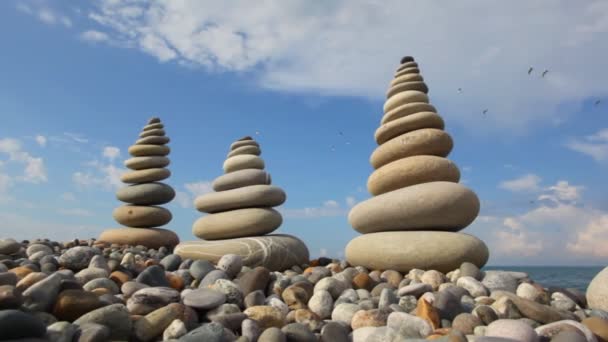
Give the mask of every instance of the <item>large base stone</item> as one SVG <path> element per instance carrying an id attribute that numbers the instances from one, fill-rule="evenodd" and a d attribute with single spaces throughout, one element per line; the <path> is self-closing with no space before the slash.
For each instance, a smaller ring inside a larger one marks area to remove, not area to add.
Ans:
<path id="1" fill-rule="evenodd" d="M 606 267 L 593 278 L 588 287 L 586 294 L 587 301 L 590 308 L 595 309 L 599 309 L 603 310 L 608 311 L 608 267 Z"/>
<path id="2" fill-rule="evenodd" d="M 412 231 L 410 232 L 382 232 L 362 235 L 350 241 L 345 250 L 346 259 L 351 265 L 364 267 L 375 270 L 395 270 L 401 272 L 408 272 L 412 269 L 435 270 L 445 273 L 455 270 L 464 262 L 470 262 L 481 268 L 487 262 L 489 255 L 488 249 L 484 242 L 469 234 L 435 231 Z"/>
<path id="3" fill-rule="evenodd" d="M 300 240 L 295 237 L 288 235 L 277 235 L 262 236 L 210 241 L 193 241 L 181 243 L 175 247 L 174 253 L 180 255 L 184 260 L 185 258 L 207 260 L 216 264 L 222 256 L 228 254 L 235 254 L 242 257 L 244 265 L 251 267 L 263 266 L 272 271 L 282 271 L 290 268 L 295 265 L 301 265 L 309 262 L 309 252 L 305 244 Z"/>
<path id="4" fill-rule="evenodd" d="M 159 228 L 118 228 L 104 231 L 100 236 L 98 240 L 123 245 L 142 245 L 151 248 L 158 248 L 164 246 L 173 247 L 179 243 L 179 237 L 172 231 Z"/>

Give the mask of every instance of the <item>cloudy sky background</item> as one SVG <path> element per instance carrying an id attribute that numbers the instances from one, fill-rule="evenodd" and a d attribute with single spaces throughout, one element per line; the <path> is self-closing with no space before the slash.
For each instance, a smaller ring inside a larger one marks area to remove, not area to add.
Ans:
<path id="1" fill-rule="evenodd" d="M 345 218 L 350 206 L 369 197 L 364 185 L 372 169 L 367 160 L 375 147 L 373 133 L 379 124 L 384 95 L 401 55 L 416 57 L 430 90 L 431 102 L 438 108 L 456 145 L 450 157 L 461 169 L 463 182 L 477 192 L 483 204 L 480 216 L 465 232 L 479 236 L 491 247 L 491 264 L 508 265 L 583 264 L 606 265 L 608 256 L 608 198 L 605 178 L 608 162 L 608 1 L 533 1 L 510 3 L 499 1 L 336 1 L 312 5 L 305 1 L 255 3 L 246 1 L 134 1 L 100 0 L 86 5 L 67 1 L 17 0 L 0 2 L 0 37 L 3 43 L 0 70 L 0 235 L 21 238 L 47 237 L 60 240 L 95 237 L 105 228 L 117 226 L 111 218 L 112 209 L 120 203 L 114 198 L 127 149 L 150 116 L 161 116 L 171 139 L 171 184 L 179 194 L 169 206 L 175 217 L 169 226 L 184 240 L 192 239 L 191 224 L 199 215 L 190 204 L 196 195 L 210 191 L 210 182 L 221 173 L 221 166 L 230 142 L 244 135 L 257 135 L 273 182 L 286 190 L 289 199 L 281 208 L 285 219 L 281 231 L 303 238 L 314 255 L 342 256 L 344 245 L 356 235 Z"/>

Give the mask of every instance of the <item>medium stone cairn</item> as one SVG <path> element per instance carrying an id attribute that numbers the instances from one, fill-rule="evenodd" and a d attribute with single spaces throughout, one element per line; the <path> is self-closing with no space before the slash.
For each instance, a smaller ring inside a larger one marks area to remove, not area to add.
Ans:
<path id="1" fill-rule="evenodd" d="M 264 169 L 266 165 L 260 156 L 261 152 L 259 144 L 249 136 L 233 142 L 223 166 L 225 174 L 217 178 L 213 183 L 214 192 L 199 196 L 194 203 L 197 210 L 209 214 L 197 220 L 193 226 L 193 234 L 197 237 L 208 241 L 186 242 L 178 245 L 174 251 L 183 258 L 202 259 L 217 263 L 224 254 L 235 254 L 241 256 L 245 265 L 250 267 L 263 266 L 271 270 L 282 270 L 308 262 L 309 252 L 303 242 L 293 236 L 285 235 L 267 235 L 278 229 L 282 222 L 282 215 L 273 208 L 284 203 L 287 195 L 281 188 L 271 185 L 271 177 Z"/>
<path id="2" fill-rule="evenodd" d="M 367 185 L 369 191 L 374 197 L 358 204 L 349 212 L 349 221 L 354 228 L 363 235 L 352 240 L 346 247 L 346 258 L 349 263 L 373 269 L 389 269 L 406 272 L 412 269 L 436 270 L 446 272 L 456 269 L 464 262 L 470 262 L 480 267 L 487 262 L 489 255 L 486 245 L 480 239 L 458 232 L 473 222 L 479 213 L 480 203 L 475 193 L 459 183 L 460 175 L 458 167 L 446 158 L 454 146 L 452 139 L 444 129 L 444 122 L 434 106 L 429 103 L 428 89 L 413 58 L 408 56 L 403 58 L 389 87 L 381 125 L 375 132 L 375 139 L 379 146 L 371 155 L 370 162 L 375 170 L 369 177 Z"/>
<path id="3" fill-rule="evenodd" d="M 99 239 L 111 243 L 133 245 L 141 245 L 151 248 L 157 248 L 163 246 L 173 247 L 180 242 L 175 232 L 157 227 L 165 225 L 171 221 L 172 215 L 170 211 L 160 206 L 169 202 L 176 196 L 172 187 L 159 181 L 169 178 L 171 173 L 166 167 L 171 162 L 167 157 L 171 149 L 166 145 L 171 140 L 165 134 L 164 126 L 158 118 L 152 118 L 143 129 L 134 145 L 130 146 L 128 152 L 133 157 L 125 161 L 125 166 L 132 170 L 122 175 L 121 179 L 124 183 L 131 184 L 118 190 L 116 194 L 117 199 L 129 204 L 114 209 L 113 216 L 116 221 L 129 228 L 110 229 L 103 232 Z"/>

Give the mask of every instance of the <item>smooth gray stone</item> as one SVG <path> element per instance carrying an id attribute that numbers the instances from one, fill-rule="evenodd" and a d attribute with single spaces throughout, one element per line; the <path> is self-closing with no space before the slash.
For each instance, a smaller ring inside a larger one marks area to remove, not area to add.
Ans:
<path id="1" fill-rule="evenodd" d="M 213 309 L 226 302 L 226 295 L 221 292 L 205 288 L 198 288 L 200 289 L 193 290 L 184 295 L 182 299 L 184 304 L 191 307 L 198 309 L 205 310 Z"/>
<path id="2" fill-rule="evenodd" d="M 80 328 L 77 334 L 78 337 L 77 342 L 106 342 L 110 340 L 111 332 L 109 328 L 103 325 L 94 323 L 88 323 L 80 326 Z"/>
<path id="3" fill-rule="evenodd" d="M 258 342 L 287 342 L 287 337 L 279 328 L 273 327 L 264 330 L 258 339 Z"/>
<path id="4" fill-rule="evenodd" d="M 286 199 L 286 194 L 282 189 L 276 186 L 268 185 L 253 185 L 219 192 L 213 192 L 202 195 L 196 198 L 195 203 L 196 209 L 202 212 L 213 213 L 237 209 L 257 207 L 271 207 L 278 206 L 284 203 Z"/>
<path id="5" fill-rule="evenodd" d="M 159 205 L 167 203 L 174 199 L 175 195 L 175 191 L 170 186 L 163 183 L 153 182 L 151 183 L 137 184 L 124 187 L 118 190 L 116 194 L 117 199 L 127 203 L 139 205 Z"/>
<path id="6" fill-rule="evenodd" d="M 197 342 L 201 341 L 210 342 L 227 342 L 227 337 L 224 328 L 221 324 L 213 322 L 211 323 L 207 323 L 191 331 L 187 334 L 181 337 L 178 341 L 189 342 Z"/>
<path id="7" fill-rule="evenodd" d="M 92 258 L 96 255 L 100 255 L 102 253 L 99 249 L 92 247 L 81 246 L 77 246 L 69 249 L 65 252 L 59 257 L 59 264 L 73 271 L 79 271 L 85 268 L 87 268 Z"/>
<path id="8" fill-rule="evenodd" d="M 244 169 L 241 170 L 222 175 L 214 180 L 212 184 L 214 191 L 224 191 L 248 186 L 255 185 L 267 185 L 271 184 L 271 176 L 266 171 L 257 169 Z"/>
<path id="9" fill-rule="evenodd" d="M 72 342 L 77 332 L 78 328 L 77 326 L 65 321 L 60 321 L 62 322 L 57 322 L 52 324 L 47 327 L 47 332 L 46 337 L 52 342 Z"/>
<path id="10" fill-rule="evenodd" d="M 125 160 L 124 165 L 128 168 L 132 170 L 140 170 L 156 168 L 163 168 L 169 165 L 171 161 L 167 157 L 159 156 L 148 156 L 144 157 L 133 157 L 129 159 Z"/>
<path id="11" fill-rule="evenodd" d="M 215 266 L 210 262 L 206 260 L 196 260 L 194 261 L 193 261 L 189 268 L 190 273 L 194 279 L 199 280 L 203 279 L 208 273 L 214 270 L 215 270 Z"/>
<path id="12" fill-rule="evenodd" d="M 142 138 L 136 140 L 135 144 L 139 145 L 148 144 L 162 145 L 166 144 L 170 142 L 170 138 L 166 136 L 151 136 Z"/>
<path id="13" fill-rule="evenodd" d="M 46 331 L 46 327 L 42 320 L 33 315 L 27 314 L 21 311 L 15 310 L 0 310 L 0 332 L 2 333 L 0 338 L 4 340 L 19 339 L 44 337 Z"/>
<path id="14" fill-rule="evenodd" d="M 56 299 L 60 289 L 62 277 L 56 273 L 43 279 L 31 286 L 23 292 L 24 306 L 33 311 L 50 311 Z"/>
<path id="15" fill-rule="evenodd" d="M 81 326 L 88 323 L 95 323 L 103 325 L 109 328 L 111 332 L 110 339 L 127 340 L 131 333 L 132 325 L 130 314 L 124 304 L 114 304 L 107 306 L 92 311 L 82 316 L 75 321 L 74 324 Z"/>

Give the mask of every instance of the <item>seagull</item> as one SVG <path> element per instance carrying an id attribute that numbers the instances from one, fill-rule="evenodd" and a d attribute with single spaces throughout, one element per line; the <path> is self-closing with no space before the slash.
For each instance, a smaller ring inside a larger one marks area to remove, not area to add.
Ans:
<path id="1" fill-rule="evenodd" d="M 332 144 L 331 149 L 332 152 L 335 151 L 335 146 L 333 145 Z"/>
<path id="2" fill-rule="evenodd" d="M 540 76 L 544 78 L 545 76 L 549 71 L 548 69 L 545 69 L 542 74 L 542 75 Z"/>
<path id="3" fill-rule="evenodd" d="M 343 132 L 341 131 L 337 132 L 339 133 L 339 135 L 343 136 Z"/>
<path id="4" fill-rule="evenodd" d="M 533 67 L 530 67 L 528 70 L 528 75 L 530 75 L 532 73 L 533 69 Z"/>
<path id="5" fill-rule="evenodd" d="M 488 111 L 488 109 L 484 109 L 482 113 L 483 114 L 485 115 Z"/>
<path id="6" fill-rule="evenodd" d="M 528 201 L 531 203 L 529 204 L 534 204 L 535 201 L 533 200 Z"/>
<path id="7" fill-rule="evenodd" d="M 596 100 L 598 101 L 595 101 L 594 105 L 597 106 L 600 104 L 601 100 Z"/>
<path id="8" fill-rule="evenodd" d="M 462 88 L 458 88 L 458 93 L 462 93 Z"/>

